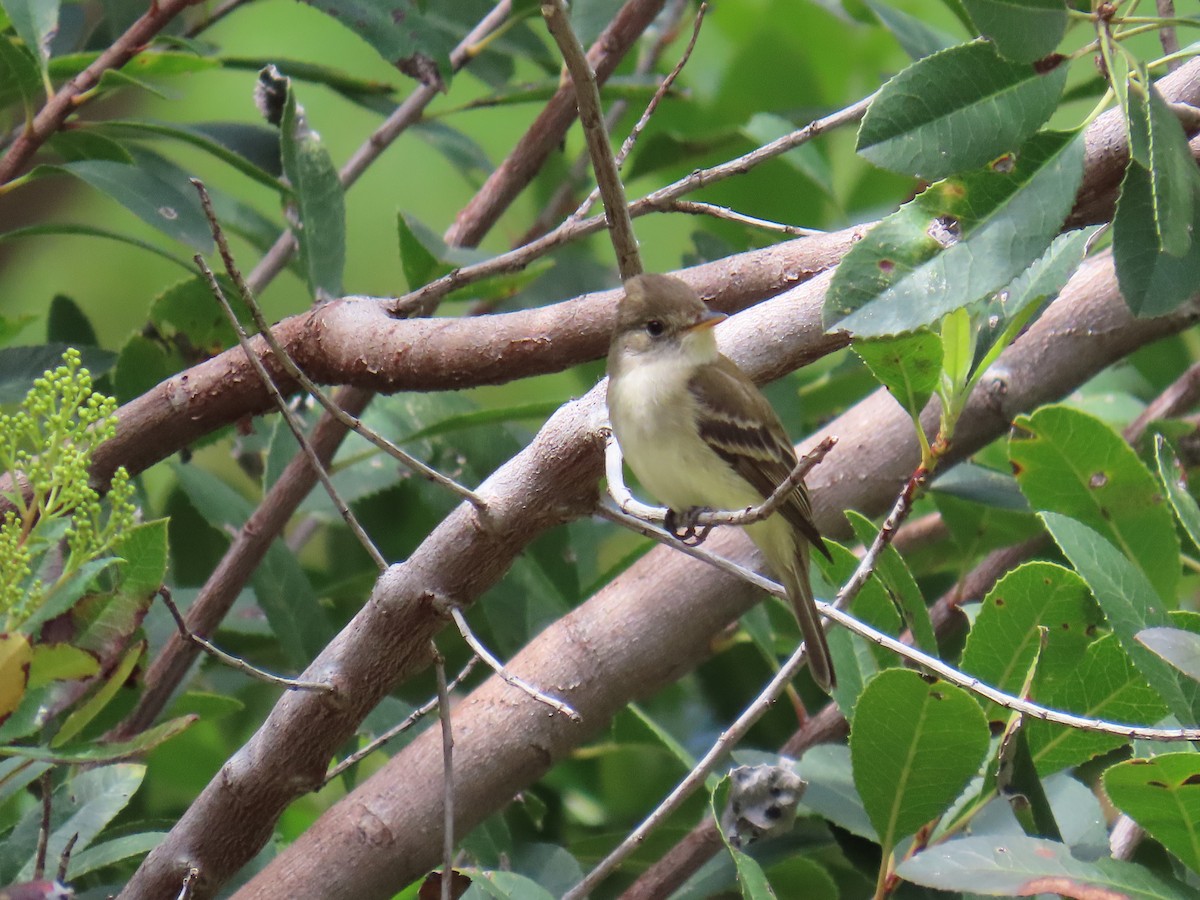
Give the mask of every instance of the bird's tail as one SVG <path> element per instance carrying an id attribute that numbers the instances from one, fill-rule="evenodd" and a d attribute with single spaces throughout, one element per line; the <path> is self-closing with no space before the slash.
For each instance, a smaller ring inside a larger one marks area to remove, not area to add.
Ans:
<path id="1" fill-rule="evenodd" d="M 807 648 L 810 672 L 818 685 L 828 693 L 836 684 L 832 661 L 820 615 L 817 610 L 808 575 L 809 569 L 809 548 L 804 540 L 800 539 L 797 546 L 794 566 L 789 566 L 783 574 L 784 585 L 791 601 Z"/>

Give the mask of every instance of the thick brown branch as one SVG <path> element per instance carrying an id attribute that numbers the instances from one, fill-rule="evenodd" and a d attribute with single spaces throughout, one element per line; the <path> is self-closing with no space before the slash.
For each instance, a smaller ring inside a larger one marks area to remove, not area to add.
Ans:
<path id="1" fill-rule="evenodd" d="M 605 354 L 618 292 L 608 291 L 541 308 L 484 317 L 453 319 L 394 319 L 375 302 L 346 298 L 280 322 L 273 332 L 300 367 L 319 383 L 341 383 L 378 391 L 450 389 L 505 381 L 563 369 Z M 105 487 L 117 465 L 135 474 L 218 428 L 272 408 L 270 398 L 238 347 L 169 379 L 119 409 L 118 435 L 98 448 L 93 468 L 93 483 Z M 864 231 L 861 227 L 825 236 L 798 240 L 699 266 L 681 275 L 717 308 L 733 312 L 796 284 L 835 264 Z M 823 335 L 817 310 L 804 321 L 812 340 L 811 359 L 845 344 L 844 338 Z M 289 379 L 269 357 L 266 366 L 282 389 L 288 389 Z M 266 349 L 261 337 L 252 342 L 261 355 Z"/>

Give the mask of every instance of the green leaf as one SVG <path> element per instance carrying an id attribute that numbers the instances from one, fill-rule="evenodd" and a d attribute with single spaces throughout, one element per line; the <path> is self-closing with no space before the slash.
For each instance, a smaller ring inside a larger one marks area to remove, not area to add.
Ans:
<path id="1" fill-rule="evenodd" d="M 185 193 L 181 186 L 165 181 L 141 167 L 104 160 L 84 160 L 53 166 L 41 166 L 35 172 L 63 171 L 75 176 L 109 196 L 151 226 L 201 252 L 209 252 L 213 246 L 210 231 L 196 195 Z"/>
<path id="2" fill-rule="evenodd" d="M 928 24 L 920 19 L 879 0 L 865 0 L 866 5 L 875 13 L 881 23 L 896 39 L 902 48 L 912 59 L 918 60 L 959 43 L 957 38 Z"/>
<path id="3" fill-rule="evenodd" d="M 166 836 L 166 832 L 139 832 L 96 844 L 80 853 L 71 856 L 67 873 L 67 881 L 74 881 L 91 872 L 105 868 L 121 861 L 146 854 L 160 844 Z"/>
<path id="4" fill-rule="evenodd" d="M 1020 694 L 1027 673 L 1039 651 L 1040 641 L 1039 626 L 1047 628 L 1046 647 L 1040 654 L 1045 665 L 1057 667 L 1060 674 L 1081 662 L 1094 630 L 1100 620 L 1100 613 L 1084 580 L 1074 572 L 1050 563 L 1036 562 L 1023 565 L 1007 573 L 986 596 L 968 636 L 960 668 L 986 683 L 1011 694 Z M 1008 715 L 998 708 L 989 706 L 989 715 L 996 718 Z"/>
<path id="5" fill-rule="evenodd" d="M 964 461 L 940 474 L 932 483 L 929 489 L 936 494 L 946 495 L 980 504 L 1017 512 L 1029 512 L 1030 508 L 1015 479 L 994 469 Z"/>
<path id="6" fill-rule="evenodd" d="M 96 126 L 102 133 L 120 136 L 143 136 L 171 138 L 199 149 L 220 160 L 255 181 L 273 190 L 286 192 L 288 188 L 279 181 L 282 169 L 278 136 L 275 130 L 266 126 L 248 123 L 169 123 L 146 120 L 111 120 Z"/>
<path id="7" fill-rule="evenodd" d="M 45 598 L 40 607 L 31 614 L 21 625 L 21 630 L 28 635 L 34 633 L 39 626 L 69 609 L 85 594 L 94 578 L 110 566 L 119 561 L 115 556 L 90 560 L 82 565 L 73 573 L 58 582 Z"/>
<path id="8" fill-rule="evenodd" d="M 1188 252 L 1192 243 L 1190 226 L 1194 219 L 1195 196 L 1200 186 L 1200 177 L 1188 146 L 1188 141 L 1181 124 L 1150 80 L 1144 69 L 1140 70 L 1141 83 L 1131 82 L 1128 94 L 1128 108 L 1131 155 L 1149 173 L 1150 203 L 1154 238 L 1157 248 L 1171 256 L 1180 257 Z"/>
<path id="9" fill-rule="evenodd" d="M 870 341 L 853 341 L 853 349 L 881 383 L 916 422 L 937 385 L 942 366 L 942 343 L 938 336 L 922 329 L 909 335 Z"/>
<path id="10" fill-rule="evenodd" d="M 80 733 L 108 704 L 125 684 L 145 653 L 148 644 L 144 639 L 132 645 L 97 691 L 69 715 L 48 745 L 53 749 L 58 749 Z"/>
<path id="11" fill-rule="evenodd" d="M 1033 698 L 1038 703 L 1087 717 L 1132 724 L 1143 724 L 1157 721 L 1167 714 L 1167 708 L 1121 648 L 1115 636 L 1107 635 L 1088 646 L 1081 660 L 1075 665 L 1056 660 L 1053 655 L 1044 655 L 1042 669 L 1034 685 Z M 1025 722 L 1026 735 L 1038 770 L 1044 776 L 1078 765 L 1128 743 L 1128 739 L 1116 735 L 1091 732 L 1036 720 Z M 1047 678 L 1051 666 L 1060 670 L 1052 678 Z"/>
<path id="12" fill-rule="evenodd" d="M 848 832 L 878 844 L 879 839 L 854 783 L 850 748 L 841 744 L 823 744 L 812 748 L 804 754 L 799 766 L 800 774 L 809 783 L 801 804 Z"/>
<path id="13" fill-rule="evenodd" d="M 737 881 L 743 900 L 772 900 L 776 896 L 760 864 L 754 859 L 730 842 L 724 828 L 719 828 L 726 849 L 735 864 Z M 722 822 L 722 812 L 727 806 L 731 783 L 730 777 L 726 775 L 712 792 L 710 799 L 710 812 L 716 822 Z"/>
<path id="14" fill-rule="evenodd" d="M 851 249 L 836 270 L 823 310 L 824 326 L 846 330 L 861 338 L 913 331 L 1006 285 L 1047 250 L 1072 206 L 1082 173 L 1083 145 L 1077 134 L 1047 131 L 1032 138 L 1019 151 L 981 169 L 937 183 L 879 223 Z"/>
<path id="15" fill-rule="evenodd" d="M 59 0 L 4 0 L 3 6 L 14 29 L 25 45 L 36 57 L 42 72 L 45 73 L 49 56 L 49 44 L 58 27 L 60 5 Z"/>
<path id="16" fill-rule="evenodd" d="M 0 242 L 15 239 L 51 235 L 74 235 L 104 238 L 128 244 L 158 255 L 190 271 L 194 271 L 194 264 L 190 261 L 170 253 L 150 243 L 137 238 L 121 234 L 99 227 L 65 223 L 48 223 L 39 225 L 33 225 L 0 233 Z"/>
<path id="17" fill-rule="evenodd" d="M 255 594 L 288 660 L 297 668 L 303 668 L 327 642 L 332 631 L 326 614 L 295 557 L 280 540 L 275 540 L 256 571 L 253 580 Z M 224 534 L 240 528 L 253 511 L 252 505 L 228 485 L 196 466 L 178 465 L 175 470 L 180 486 L 202 517 L 214 528 Z"/>
<path id="18" fill-rule="evenodd" d="M 1056 512 L 1071 517 L 1103 535 L 1129 557 L 1164 599 L 1173 599 L 1180 572 L 1178 539 L 1172 517 L 1158 484 L 1135 453 L 1117 432 L 1096 418 L 1066 406 L 1045 406 L 1030 416 L 1019 416 L 1009 446 L 1010 457 L 1022 490 L 1035 510 Z"/>
<path id="19" fill-rule="evenodd" d="M 52 299 L 47 318 L 47 342 L 59 343 L 78 348 L 84 346 L 95 346 L 98 342 L 95 331 L 86 314 L 71 298 L 60 294 Z"/>
<path id="20" fill-rule="evenodd" d="M 1162 601 L 1144 575 L 1104 537 L 1084 524 L 1056 513 L 1045 512 L 1040 515 L 1061 549 L 1090 586 L 1123 649 L 1180 721 L 1200 720 L 1200 685 L 1185 679 L 1159 657 L 1136 640 L 1137 634 L 1146 628 L 1167 626 L 1169 622 Z"/>
<path id="21" fill-rule="evenodd" d="M 1033 66 L 1003 60 L 990 43 L 976 41 L 954 47 L 920 59 L 886 83 L 871 103 L 858 134 L 857 151 L 877 166 L 932 181 L 983 165 L 1022 144 L 1052 115 L 1065 84 L 1068 66 L 1062 65 L 1041 74 Z"/>
<path id="22" fill-rule="evenodd" d="M 889 652 L 869 641 L 863 641 L 845 629 L 837 628 L 829 632 L 828 639 L 838 679 L 832 695 L 848 720 L 852 720 L 856 701 L 867 682 L 878 672 L 894 663 L 894 658 Z M 853 601 L 850 611 L 860 620 L 889 635 L 898 636 L 902 627 L 901 617 L 877 573 L 873 573 Z M 859 561 L 851 551 L 834 541 L 826 539 L 826 544 L 833 558 L 832 562 L 815 553 L 814 560 L 820 573 L 829 585 L 836 586 L 846 583 L 856 569 Z"/>
<path id="23" fill-rule="evenodd" d="M 0 106 L 6 107 L 19 101 L 22 105 L 26 123 L 32 119 L 45 96 L 45 92 L 37 60 L 27 47 L 15 44 L 5 36 L 0 35 Z"/>
<path id="24" fill-rule="evenodd" d="M 1065 32 L 1068 20 L 1067 10 L 1063 0 L 962 0 L 980 34 L 993 42 L 1004 57 L 1015 62 L 1031 63 L 1048 55 L 1057 47 Z"/>
<path id="25" fill-rule="evenodd" d="M 928 681 L 914 671 L 894 669 L 880 673 L 868 683 L 857 704 L 850 739 L 855 784 L 886 854 L 901 840 L 946 811 L 978 769 L 987 751 L 989 740 L 987 724 L 980 707 L 966 691 L 940 680 Z"/>
<path id="26" fill-rule="evenodd" d="M 303 108 L 299 106 L 289 81 L 286 103 L 280 129 L 280 140 L 283 169 L 296 194 L 299 223 L 294 228 L 311 295 L 318 300 L 341 296 L 346 247 L 344 194 L 335 166 L 318 133 L 308 125 Z"/>
<path id="27" fill-rule="evenodd" d="M 1168 314 L 1192 296 L 1200 279 L 1200 241 L 1193 241 L 1181 256 L 1173 256 L 1163 250 L 1157 236 L 1158 223 L 1154 204 L 1153 181 L 1150 171 L 1132 159 L 1127 166 L 1113 220 L 1113 253 L 1120 290 L 1129 308 L 1135 315 L 1147 317 Z M 1192 234 L 1200 228 L 1200 202 L 1193 202 L 1193 217 L 1187 227 Z"/>
<path id="28" fill-rule="evenodd" d="M 84 850 L 128 804 L 144 778 L 145 766 L 133 764 L 121 764 L 88 769 L 71 775 L 52 793 L 50 830 L 46 853 L 47 860 L 59 860 L 67 844 L 74 837 L 73 849 Z M 43 812 L 39 805 L 30 809 L 14 829 L 4 849 L 0 870 L 16 880 L 28 880 L 33 877 L 36 860 L 36 849 Z M 8 867 L 14 862 L 22 866 L 15 873 Z"/>
<path id="29" fill-rule="evenodd" d="M 975 366 L 976 377 L 980 377 L 1025 327 L 1053 300 L 1082 263 L 1088 242 L 1096 229 L 1082 229 L 1068 232 L 1055 239 L 1045 253 L 1028 269 L 1019 275 L 1006 287 L 990 296 L 982 305 L 977 315 L 982 324 L 977 340 L 978 351 Z"/>
<path id="30" fill-rule="evenodd" d="M 1193 752 L 1179 752 L 1159 755 L 1149 759 L 1134 759 L 1119 763 L 1107 769 L 1103 775 L 1104 790 L 1114 805 L 1131 818 L 1194 872 L 1200 872 L 1200 831 L 1196 828 L 1200 819 L 1200 754 Z"/>
<path id="31" fill-rule="evenodd" d="M 1163 435 L 1156 433 L 1154 441 L 1156 466 L 1158 475 L 1178 519 L 1194 545 L 1200 548 L 1200 506 L 1187 489 L 1185 473 L 1174 450 Z"/>
<path id="32" fill-rule="evenodd" d="M 142 756 L 184 731 L 197 721 L 197 716 L 184 716 L 160 724 L 148 729 L 129 741 L 100 744 L 89 740 L 54 750 L 41 746 L 0 746 L 0 757 L 7 756 L 58 763 L 64 765 L 96 765 L 116 763 Z"/>
<path id="33" fill-rule="evenodd" d="M 1153 627 L 1137 633 L 1137 640 L 1193 680 L 1200 681 L 1200 635 L 1177 628 Z"/>
<path id="34" fill-rule="evenodd" d="M 925 652 L 936 657 L 940 655 L 928 608 L 916 581 L 904 560 L 894 546 L 889 543 L 880 555 L 875 574 L 879 577 L 894 604 L 900 609 L 905 624 L 913 633 L 915 645 Z M 853 510 L 847 510 L 845 514 L 853 529 L 857 540 L 865 546 L 869 547 L 879 531 L 870 520 Z"/>
<path id="35" fill-rule="evenodd" d="M 393 3 L 381 3 L 376 0 L 304 0 L 350 29 L 374 48 L 384 60 L 424 84 L 444 90 L 451 80 L 452 72 L 449 56 L 458 38 L 439 24 L 433 8 L 415 0 L 397 0 Z"/>
<path id="36" fill-rule="evenodd" d="M 494 167 L 485 150 L 463 131 L 453 128 L 444 122 L 436 120 L 424 120 L 414 124 L 411 133 L 422 139 L 441 154 L 465 179 L 478 180 L 490 175 Z"/>
<path id="37" fill-rule="evenodd" d="M 48 644 L 39 642 L 34 648 L 29 675 L 30 687 L 37 687 L 58 680 L 79 680 L 95 676 L 100 670 L 100 665 L 95 655 L 71 644 L 61 643 Z M 6 683 L 0 679 L 0 684 Z"/>
<path id="38" fill-rule="evenodd" d="M 64 344 L 42 344 L 34 346 L 17 346 L 0 348 L 0 404 L 17 403 L 24 399 L 36 379 L 61 364 L 63 352 L 69 347 Z M 83 365 L 95 378 L 109 371 L 113 366 L 116 357 L 109 351 L 93 347 L 77 347 L 80 351 Z"/>
<path id="39" fill-rule="evenodd" d="M 397 215 L 397 228 L 402 269 L 409 290 L 415 290 L 449 271 L 452 267 L 442 261 L 436 250 L 431 250 L 417 229 L 421 225 L 414 219 L 411 223 L 407 214 L 401 211 Z"/>
<path id="40" fill-rule="evenodd" d="M 943 890 L 962 891 L 977 895 L 1012 897 L 1033 895 L 1045 891 L 1079 897 L 1120 897 L 1129 900 L 1184 900 L 1194 894 L 1192 888 L 1153 873 L 1147 866 L 1103 857 L 1092 862 L 1083 862 L 1072 857 L 1067 847 L 1057 842 L 1018 835 L 986 835 L 948 841 L 925 850 L 896 867 L 898 876 L 916 883 Z"/>
<path id="41" fill-rule="evenodd" d="M 508 900 L 515 897 L 531 900 L 553 900 L 553 895 L 530 878 L 510 871 L 463 868 L 457 870 L 468 876 L 472 881 L 470 888 L 462 896 L 461 900 Z"/>

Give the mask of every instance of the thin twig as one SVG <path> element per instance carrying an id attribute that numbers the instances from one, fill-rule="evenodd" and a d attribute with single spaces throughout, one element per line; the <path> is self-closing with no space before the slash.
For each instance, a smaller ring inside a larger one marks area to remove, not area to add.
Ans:
<path id="1" fill-rule="evenodd" d="M 331 684 L 293 679 L 275 675 L 257 668 L 241 659 L 222 650 L 206 639 L 191 632 L 188 628 L 180 611 L 174 601 L 170 590 L 163 584 L 157 591 L 175 622 L 180 635 L 184 640 L 194 644 L 222 663 L 259 681 L 293 690 L 333 693 L 334 688 Z"/>
<path id="2" fill-rule="evenodd" d="M 815 466 L 821 462 L 837 443 L 837 437 L 827 436 L 809 452 L 799 459 L 791 472 L 761 504 L 738 510 L 706 510 L 696 513 L 690 521 L 699 526 L 734 525 L 743 526 L 766 519 L 776 511 Z M 606 429 L 605 468 L 609 494 L 623 512 L 647 522 L 658 524 L 665 522 L 668 512 L 666 508 L 647 505 L 634 498 L 623 479 L 623 461 L 619 445 L 611 431 Z"/>
<path id="3" fill-rule="evenodd" d="M 451 714 L 444 659 L 431 640 L 431 650 L 437 685 L 437 694 L 443 753 L 443 868 L 440 886 L 441 900 L 452 900 L 452 881 L 455 840 L 454 831 L 454 809 L 453 736 L 451 722 Z"/>
<path id="4" fill-rule="evenodd" d="M 595 889 L 625 858 L 642 844 L 648 834 L 674 812 L 705 780 L 728 750 L 738 743 L 746 733 L 771 707 L 779 695 L 807 662 L 807 651 L 802 643 L 754 701 L 729 728 L 722 732 L 709 750 L 663 802 L 578 884 L 564 895 L 563 900 L 579 900 Z"/>
<path id="5" fill-rule="evenodd" d="M 192 178 L 191 182 L 197 191 L 227 272 L 237 288 L 252 317 L 259 332 L 267 343 L 275 358 L 291 378 L 318 401 L 330 415 L 415 472 L 464 498 L 478 509 L 484 510 L 487 506 L 479 495 L 411 455 L 393 443 L 362 424 L 361 420 L 342 409 L 301 370 L 275 337 L 248 285 L 242 276 L 230 251 L 222 229 L 215 215 L 207 190 L 199 179 Z M 241 335 L 245 334 L 232 311 L 228 308 L 227 313 Z M 250 363 L 258 369 L 262 366 L 255 355 Z M 304 438 L 293 428 L 301 445 L 306 446 Z M 345 519 L 349 511 L 342 504 L 339 509 Z M 248 357 L 253 354 L 246 343 L 242 345 Z M 379 556 L 377 562 L 382 570 L 387 565 Z M 331 490 L 326 477 L 321 480 Z"/>
<path id="6" fill-rule="evenodd" d="M 567 716 L 574 722 L 582 721 L 580 715 L 568 704 L 544 693 L 522 678 L 511 672 L 484 646 L 474 634 L 460 608 L 452 605 L 449 610 L 461 635 L 477 656 L 485 662 L 506 683 L 520 690 L 536 700 Z"/>
<path id="7" fill-rule="evenodd" d="M 40 777 L 42 815 L 38 833 L 38 838 L 36 846 L 34 876 L 35 881 L 41 880 L 44 876 L 52 816 L 52 769 L 47 769 Z"/>
<path id="8" fill-rule="evenodd" d="M 369 743 L 330 769 L 325 778 L 325 785 L 359 762 L 414 725 L 423 717 L 438 707 L 439 699 L 437 695 L 416 709 L 397 725 L 380 735 Z M 448 685 L 448 691 L 453 691 L 466 679 L 479 661 L 479 657 L 473 655 L 461 671 Z"/>
<path id="9" fill-rule="evenodd" d="M 662 212 L 674 212 L 695 215 L 704 215 L 723 220 L 745 225 L 762 230 L 792 236 L 811 236 L 827 233 L 822 230 L 784 224 L 744 214 L 716 204 L 694 201 L 676 200 L 660 207 Z"/>
<path id="10" fill-rule="evenodd" d="M 249 0 L 225 0 L 214 9 L 206 15 L 189 26 L 184 32 L 184 36 L 190 38 L 196 37 L 204 31 L 214 25 L 239 7 L 251 1 Z"/>
<path id="11" fill-rule="evenodd" d="M 572 79 L 578 106 L 579 119 L 585 135 L 608 221 L 611 240 L 622 281 L 640 274 L 643 270 L 623 185 L 620 178 L 604 121 L 596 80 L 581 43 L 570 25 L 564 0 L 543 0 L 541 9 L 548 28 L 555 40 Z"/>
<path id="12" fill-rule="evenodd" d="M 566 222 L 551 232 L 523 246 L 480 262 L 460 267 L 406 295 L 380 300 L 392 315 L 423 314 L 434 308 L 441 298 L 469 284 L 498 275 L 518 271 L 560 246 L 600 231 L 606 224 L 605 216 L 595 216 L 573 223 Z M 681 196 L 730 177 L 748 172 L 755 167 L 805 143 L 830 130 L 859 121 L 874 98 L 873 94 L 744 155 L 707 169 L 700 169 L 629 204 L 629 215 L 634 218 L 659 211 Z"/>
<path id="13" fill-rule="evenodd" d="M 73 849 L 79 838 L 79 833 L 75 832 L 67 841 L 60 855 L 59 864 L 56 876 L 56 881 L 61 884 L 66 884 L 70 860 Z"/>
<path id="14" fill-rule="evenodd" d="M 283 397 L 261 360 L 250 345 L 249 337 L 242 326 L 212 271 L 199 253 L 193 258 L 234 329 L 247 360 L 273 399 L 297 442 L 308 457 L 313 468 L 331 500 L 345 522 L 378 567 L 381 572 L 387 569 L 387 562 L 340 496 L 327 471 L 321 464 L 296 415 Z"/>
<path id="15" fill-rule="evenodd" d="M 1111 722 L 1052 709 L 996 689 L 906 644 L 902 640 L 881 632 L 843 612 L 873 570 L 877 556 L 888 544 L 883 538 L 889 523 L 885 523 L 852 577 L 839 592 L 833 604 L 817 601 L 818 612 L 856 634 L 922 666 L 946 680 L 1010 710 L 1042 720 L 1079 729 L 1129 738 L 1169 742 L 1200 740 L 1200 727 L 1171 729 Z M 699 547 L 682 544 L 668 534 L 622 512 L 614 506 L 600 505 L 597 514 L 712 565 L 780 598 L 786 598 L 786 591 L 782 586 L 732 561 Z M 894 529 L 903 518 L 899 502 L 888 519 Z"/>
<path id="16" fill-rule="evenodd" d="M 569 212 L 571 199 L 574 190 L 590 167 L 590 157 L 586 151 L 575 159 L 570 170 L 536 219 L 515 246 L 522 246 L 542 236 L 554 226 L 561 213 Z M 649 50 L 640 54 L 634 68 L 634 75 L 644 75 L 653 70 L 659 58 L 673 39 L 676 26 L 688 7 L 687 0 L 671 0 L 652 26 L 660 33 Z M 619 98 L 612 103 L 605 117 L 605 128 L 611 133 L 629 105 L 627 100 Z M 628 137 L 617 155 L 617 164 L 620 169 L 629 141 Z M 598 195 L 598 191 L 591 191 L 586 208 L 590 209 Z M 586 209 L 576 215 L 586 215 Z"/>
<path id="17" fill-rule="evenodd" d="M 622 167 L 662 100 L 670 90 L 690 58 L 698 39 L 703 19 L 708 9 L 707 2 L 701 2 L 695 17 L 691 36 L 680 58 L 655 91 L 649 102 L 622 145 L 615 158 L 615 164 L 618 170 Z M 565 222 L 570 223 L 583 219 L 594 204 L 600 193 L 599 183 Z"/>

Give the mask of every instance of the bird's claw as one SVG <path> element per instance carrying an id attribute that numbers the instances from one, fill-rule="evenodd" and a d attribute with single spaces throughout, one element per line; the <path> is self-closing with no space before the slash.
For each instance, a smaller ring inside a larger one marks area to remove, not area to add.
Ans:
<path id="1" fill-rule="evenodd" d="M 665 529 L 681 542 L 689 546 L 698 546 L 705 541 L 712 529 L 712 524 L 698 525 L 697 520 L 701 514 L 710 511 L 707 507 L 691 507 L 682 511 L 668 510 L 664 522 Z"/>

